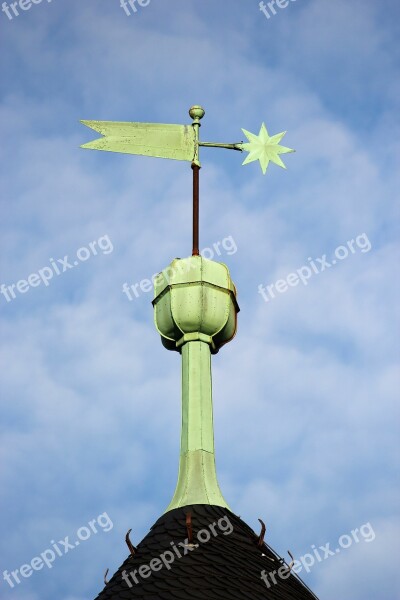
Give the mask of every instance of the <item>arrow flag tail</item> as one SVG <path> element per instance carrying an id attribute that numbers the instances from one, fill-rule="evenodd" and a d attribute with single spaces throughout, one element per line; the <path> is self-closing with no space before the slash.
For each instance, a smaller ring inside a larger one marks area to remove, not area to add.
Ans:
<path id="1" fill-rule="evenodd" d="M 101 121 L 92 121 L 82 120 L 81 122 L 88 127 L 102 134 L 102 137 L 81 146 L 83 148 L 163 158 L 186 161 L 192 161 L 195 155 L 196 143 L 194 129 L 191 125 L 183 125 L 148 123 Z"/>

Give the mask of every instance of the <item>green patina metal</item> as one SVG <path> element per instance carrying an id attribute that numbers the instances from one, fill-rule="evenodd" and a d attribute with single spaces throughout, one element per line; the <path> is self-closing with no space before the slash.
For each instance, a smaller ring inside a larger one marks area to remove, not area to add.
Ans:
<path id="1" fill-rule="evenodd" d="M 205 111 L 201 106 L 195 105 L 189 110 L 189 114 L 193 120 L 192 124 L 194 135 L 194 153 L 192 161 L 193 165 L 201 166 L 199 158 L 199 130 L 201 125 L 200 120 L 204 117 Z"/>
<path id="2" fill-rule="evenodd" d="M 281 167 L 286 169 L 285 165 L 278 155 L 282 154 L 295 152 L 293 149 L 278 144 L 287 132 L 282 132 L 273 136 L 269 136 L 267 129 L 263 122 L 258 136 L 244 129 L 241 129 L 248 139 L 248 143 L 242 144 L 242 148 L 250 153 L 241 164 L 245 165 L 258 159 L 259 162 L 264 175 L 270 162 L 272 162 Z"/>
<path id="3" fill-rule="evenodd" d="M 102 137 L 81 146 L 85 148 L 164 158 L 191 162 L 193 174 L 193 255 L 186 259 L 175 259 L 155 280 L 154 318 L 164 346 L 181 354 L 182 366 L 182 423 L 181 448 L 178 481 L 174 496 L 166 511 L 193 504 L 207 504 L 229 508 L 219 487 L 216 473 L 214 443 L 211 365 L 211 356 L 234 337 L 237 327 L 237 315 L 239 308 L 236 299 L 236 290 L 226 265 L 199 257 L 199 173 L 200 167 L 199 146 L 222 148 L 249 152 L 243 164 L 258 160 L 264 175 L 270 162 L 286 167 L 278 155 L 294 151 L 279 144 L 285 132 L 270 137 L 263 123 L 258 136 L 242 129 L 248 139 L 247 143 L 226 144 L 200 141 L 199 136 L 200 122 L 206 112 L 198 105 L 191 107 L 189 113 L 193 121 L 191 125 L 98 121 L 81 121 L 87 126 L 102 134 Z"/>
<path id="4" fill-rule="evenodd" d="M 282 167 L 286 168 L 279 155 L 284 153 L 295 152 L 291 149 L 278 144 L 286 132 L 280 133 L 270 137 L 263 122 L 258 136 L 242 129 L 248 140 L 247 144 L 242 142 L 231 144 L 207 142 L 201 142 L 199 138 L 200 121 L 206 113 L 201 106 L 195 105 L 188 111 L 193 120 L 192 125 L 183 125 L 148 123 L 81 120 L 84 125 L 102 134 L 103 137 L 80 146 L 83 148 L 178 160 L 183 161 L 188 161 L 195 165 L 200 166 L 199 155 L 199 147 L 213 147 L 245 151 L 249 153 L 242 165 L 259 160 L 262 171 L 265 173 L 270 161 Z"/>
<path id="5" fill-rule="evenodd" d="M 179 473 L 175 493 L 167 511 L 192 504 L 207 504 L 228 507 L 219 487 L 216 473 L 214 445 L 211 364 L 211 356 L 234 337 L 237 327 L 237 315 L 239 308 L 236 299 L 236 290 L 226 265 L 205 259 L 200 256 L 193 256 L 186 259 L 175 259 L 155 280 L 154 318 L 156 326 L 165 347 L 181 352 L 182 360 L 182 425 Z"/>
<path id="6" fill-rule="evenodd" d="M 195 141 L 194 128 L 189 125 L 159 124 L 149 123 L 98 121 L 81 121 L 84 125 L 101 133 L 103 137 L 82 145 L 82 148 L 108 151 L 121 153 L 141 155 L 185 161 L 192 161 L 195 153 Z"/>

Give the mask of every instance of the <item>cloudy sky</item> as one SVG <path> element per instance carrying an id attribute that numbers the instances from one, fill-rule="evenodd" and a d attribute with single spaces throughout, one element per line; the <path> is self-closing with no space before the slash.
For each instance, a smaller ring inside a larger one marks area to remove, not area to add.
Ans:
<path id="1" fill-rule="evenodd" d="M 200 134 L 205 141 L 236 142 L 243 140 L 242 127 L 256 134 L 264 120 L 271 134 L 288 130 L 283 142 L 297 151 L 284 157 L 288 171 L 271 164 L 264 178 L 257 162 L 242 168 L 239 153 L 209 149 L 202 150 L 201 248 L 228 265 L 238 289 L 240 308 L 238 337 L 214 358 L 214 399 L 217 464 L 221 487 L 234 512 L 257 530 L 259 516 L 267 523 L 267 542 L 285 557 L 288 548 L 298 558 L 321 546 L 350 546 L 300 574 L 322 600 L 394 600 L 400 597 L 396 469 L 398 465 L 398 313 L 399 250 L 396 236 L 398 197 L 398 44 L 400 9 L 395 0 L 298 0 L 264 14 L 255 0 L 168 0 L 153 0 L 128 16 L 117 0 L 36 0 L 35 4 L 22 0 L 0 13 L 1 98 L 0 103 L 1 244 L 1 474 L 0 597 L 5 600 L 88 600 L 101 590 L 105 568 L 114 573 L 128 553 L 123 539 L 128 528 L 137 544 L 169 504 L 177 477 L 180 427 L 180 355 L 164 350 L 153 324 L 151 293 L 143 282 L 175 258 L 190 255 L 191 171 L 186 163 L 80 150 L 79 145 L 95 138 L 78 120 L 95 119 L 189 123 L 188 108 L 198 102 L 207 109 Z M 3 577 L 43 554 L 51 568 L 25 569 L 9 582 Z M 75 539 L 89 538 L 67 552 L 58 540 Z M 130 300 L 121 287 L 138 285 Z M 358 544 L 350 532 L 361 528 Z M 97 533 L 87 527 L 97 518 Z"/>

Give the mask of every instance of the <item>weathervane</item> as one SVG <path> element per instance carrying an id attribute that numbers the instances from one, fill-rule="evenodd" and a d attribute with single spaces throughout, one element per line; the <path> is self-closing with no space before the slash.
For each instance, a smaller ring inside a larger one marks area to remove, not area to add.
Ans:
<path id="1" fill-rule="evenodd" d="M 242 130 L 249 141 L 230 144 L 207 142 L 200 141 L 199 136 L 200 120 L 205 116 L 205 111 L 201 106 L 195 105 L 190 108 L 189 114 L 193 121 L 192 125 L 184 125 L 130 122 L 96 121 L 81 120 L 84 125 L 102 134 L 102 137 L 81 146 L 83 148 L 187 161 L 191 162 L 193 173 L 193 244 L 192 255 L 199 255 L 199 173 L 201 166 L 199 158 L 199 147 L 209 147 L 222 148 L 248 152 L 248 156 L 243 160 L 243 165 L 258 160 L 264 175 L 271 161 L 282 168 L 286 168 L 279 155 L 295 151 L 279 144 L 286 132 L 282 132 L 273 136 L 269 136 L 266 126 L 262 124 L 258 136 L 242 128 Z"/>
<path id="2" fill-rule="evenodd" d="M 266 530 L 264 522 L 259 536 L 230 509 L 218 482 L 215 454 L 212 387 L 212 357 L 236 336 L 239 308 L 236 288 L 226 264 L 203 257 L 199 252 L 199 150 L 201 146 L 223 148 L 249 152 L 243 164 L 259 160 L 264 175 L 270 162 L 286 168 L 278 155 L 294 151 L 279 144 L 285 132 L 270 137 L 263 123 L 258 136 L 242 129 L 249 142 L 229 144 L 201 142 L 199 138 L 200 122 L 206 112 L 201 106 L 194 106 L 188 111 L 193 120 L 192 125 L 82 121 L 87 126 L 101 133 L 103 137 L 82 146 L 87 148 L 189 161 L 193 171 L 193 253 L 189 258 L 174 258 L 167 267 L 152 277 L 154 288 L 154 323 L 165 349 L 181 354 L 181 441 L 177 482 L 172 498 L 163 514 L 136 548 L 129 539 L 130 528 L 125 538 L 130 554 L 110 580 L 104 577 L 105 588 L 95 600 L 167 598 L 251 598 L 260 600 L 266 597 L 265 587 L 276 586 L 271 592 L 276 599 L 318 600 L 292 570 L 294 559 L 288 564 L 264 542 Z M 239 448 L 246 435 L 236 441 Z M 190 553 L 183 562 L 178 559 Z M 210 541 L 210 551 L 204 545 Z M 161 558 L 149 561 L 152 556 Z"/>

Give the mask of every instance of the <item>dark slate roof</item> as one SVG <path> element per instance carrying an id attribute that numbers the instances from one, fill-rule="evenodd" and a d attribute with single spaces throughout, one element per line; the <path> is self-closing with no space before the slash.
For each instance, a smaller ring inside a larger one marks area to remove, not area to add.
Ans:
<path id="1" fill-rule="evenodd" d="M 285 563 L 266 543 L 260 549 L 257 544 L 258 535 L 238 517 L 225 508 L 206 505 L 195 505 L 176 509 L 166 513 L 154 524 L 149 533 L 138 546 L 136 552 L 127 559 L 95 600 L 126 600 L 137 598 L 148 600 L 314 600 L 316 597 L 293 572 L 287 579 L 275 578 L 276 584 L 269 578 L 270 588 L 261 578 L 261 571 L 271 572 L 276 571 Z M 183 547 L 187 536 L 186 515 L 189 511 L 192 516 L 193 542 L 199 545 L 192 550 Z M 166 550 L 172 554 L 164 554 L 166 561 L 171 561 L 169 570 L 163 563 L 153 562 L 153 566 L 162 568 L 157 571 L 142 568 L 143 578 L 138 571 L 142 565 L 148 565 L 152 559 L 158 559 Z M 135 572 L 136 582 L 130 578 L 131 588 L 122 577 L 123 571 L 129 574 Z M 204 531 L 199 535 L 203 542 L 199 542 L 197 535 L 202 530 L 207 530 L 211 540 L 205 541 L 208 536 Z M 215 537 L 209 527 L 213 524 Z M 231 523 L 233 530 L 228 535 Z"/>

